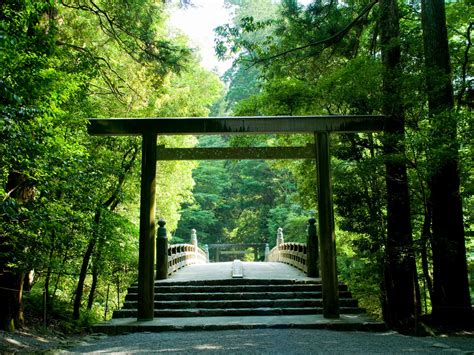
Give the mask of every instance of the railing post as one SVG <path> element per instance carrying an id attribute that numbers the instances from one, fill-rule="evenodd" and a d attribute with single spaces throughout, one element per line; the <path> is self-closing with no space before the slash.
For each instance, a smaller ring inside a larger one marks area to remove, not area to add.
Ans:
<path id="1" fill-rule="evenodd" d="M 209 263 L 209 248 L 207 244 L 205 244 L 204 249 L 206 256 L 206 262 Z"/>
<path id="2" fill-rule="evenodd" d="M 197 251 L 198 243 L 197 237 L 197 233 L 196 229 L 192 229 L 191 232 L 191 244 L 195 246 Z"/>
<path id="3" fill-rule="evenodd" d="M 163 219 L 158 222 L 159 226 L 156 241 L 156 280 L 166 279 L 168 276 L 168 243 L 167 232 L 165 226 L 166 223 Z"/>
<path id="4" fill-rule="evenodd" d="M 276 245 L 279 246 L 279 245 L 284 243 L 283 229 L 280 226 L 277 231 L 277 236 Z"/>
<path id="5" fill-rule="evenodd" d="M 197 259 L 198 251 L 198 246 L 197 233 L 196 229 L 192 229 L 191 232 L 191 244 L 193 245 L 194 249 L 194 258 Z"/>
<path id="6" fill-rule="evenodd" d="M 270 251 L 269 249 L 269 245 L 267 242 L 265 245 L 265 262 L 268 262 L 269 255 Z"/>
<path id="7" fill-rule="evenodd" d="M 319 249 L 317 232 L 315 223 L 316 223 L 315 217 L 308 220 L 309 226 L 308 224 L 307 247 L 307 277 L 319 277 Z"/>

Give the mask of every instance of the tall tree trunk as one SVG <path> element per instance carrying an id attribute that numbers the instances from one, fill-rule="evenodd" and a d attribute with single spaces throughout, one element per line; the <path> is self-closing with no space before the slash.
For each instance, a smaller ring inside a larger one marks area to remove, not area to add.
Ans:
<path id="1" fill-rule="evenodd" d="M 405 123 L 402 98 L 399 33 L 399 18 L 397 0 L 380 0 L 380 23 L 383 70 L 383 94 L 384 98 L 383 111 L 388 118 L 387 126 L 384 135 L 384 149 L 386 156 L 387 213 L 387 236 L 385 253 L 384 280 L 385 295 L 383 305 L 383 315 L 385 320 L 390 327 L 405 331 L 413 328 L 416 322 L 418 285 L 412 235 L 409 192 L 408 187 L 407 170 L 405 160 L 404 131 Z"/>
<path id="2" fill-rule="evenodd" d="M 23 304 L 22 302 L 24 278 L 25 274 L 24 273 L 11 270 L 4 270 L 0 278 L 0 302 L 2 310 L 0 312 L 0 330 L 13 331 L 17 328 L 22 328 L 24 320 L 23 315 Z"/>
<path id="3" fill-rule="evenodd" d="M 98 230 L 102 211 L 99 207 L 95 214 L 94 219 L 94 228 L 93 235 L 87 246 L 83 259 L 80 273 L 76 290 L 75 295 L 73 310 L 73 319 L 77 320 L 80 316 L 80 310 L 84 285 L 87 274 L 87 270 L 89 265 L 90 259 L 97 241 L 99 231 Z"/>
<path id="4" fill-rule="evenodd" d="M 50 309 L 50 301 L 51 299 L 49 290 L 50 286 L 51 277 L 52 271 L 53 258 L 55 246 L 55 242 L 56 236 L 55 229 L 53 229 L 51 233 L 51 243 L 49 255 L 48 260 L 48 265 L 46 275 L 45 277 L 44 290 L 45 295 L 43 299 L 44 305 L 43 303 L 44 313 L 44 322 L 46 325 L 46 317 L 48 309 Z"/>
<path id="5" fill-rule="evenodd" d="M 420 242 L 421 243 L 420 248 L 420 254 L 423 274 L 426 281 L 426 285 L 428 289 L 430 300 L 433 300 L 433 287 L 432 276 L 429 269 L 428 256 L 428 245 L 432 239 L 431 232 L 431 210 L 429 206 L 427 206 L 425 213 Z"/>
<path id="6" fill-rule="evenodd" d="M 429 108 L 429 113 L 432 119 L 432 151 L 437 153 L 433 158 L 433 170 L 430 177 L 429 185 L 431 193 L 433 272 L 433 282 L 434 296 L 432 300 L 433 310 L 433 318 L 438 322 L 444 324 L 458 325 L 468 324 L 472 319 L 472 310 L 470 301 L 461 199 L 460 194 L 460 181 L 458 167 L 457 123 L 454 114 L 454 103 L 449 54 L 444 0 L 422 0 L 422 19 L 425 60 L 425 70 Z"/>
<path id="7" fill-rule="evenodd" d="M 102 252 L 104 245 L 104 238 L 101 236 L 99 239 L 96 253 L 95 254 L 92 269 L 92 281 L 88 299 L 87 309 L 90 310 L 92 309 L 93 303 L 98 282 L 99 270 L 102 264 Z"/>
<path id="8" fill-rule="evenodd" d="M 21 328 L 24 322 L 23 307 L 23 291 L 25 276 L 24 270 L 6 266 L 13 261 L 15 252 L 15 247 L 11 245 L 18 241 L 12 240 L 7 236 L 0 236 L 0 253 L 2 257 L 0 260 L 0 330 L 12 331 L 16 328 Z M 5 188 L 11 198 L 15 199 L 18 205 L 24 204 L 32 200 L 35 195 L 34 183 L 28 179 L 27 175 L 17 172 L 10 172 Z M 18 221 L 5 220 L 6 223 L 18 223 Z"/>

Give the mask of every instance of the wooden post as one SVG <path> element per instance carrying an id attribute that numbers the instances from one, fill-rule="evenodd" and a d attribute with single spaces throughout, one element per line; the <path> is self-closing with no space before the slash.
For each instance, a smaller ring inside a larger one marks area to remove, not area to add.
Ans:
<path id="1" fill-rule="evenodd" d="M 163 219 L 158 222 L 159 226 L 156 241 L 156 280 L 166 279 L 168 276 L 168 243 L 167 232 L 165 226 L 166 223 Z"/>
<path id="2" fill-rule="evenodd" d="M 144 133 L 142 139 L 142 160 L 141 183 L 140 216 L 139 260 L 138 291 L 138 320 L 152 320 L 154 316 L 154 273 L 155 231 L 155 201 L 156 167 L 156 149 L 157 135 L 153 133 Z"/>
<path id="3" fill-rule="evenodd" d="M 325 318 L 339 318 L 339 291 L 337 275 L 336 262 L 334 221 L 331 180 L 329 145 L 329 133 L 325 132 L 315 133 L 318 183 L 318 211 L 319 223 L 321 272 L 323 297 L 323 313 Z"/>
<path id="4" fill-rule="evenodd" d="M 307 277 L 319 277 L 319 250 L 318 239 L 315 222 L 316 223 L 315 217 L 308 220 L 309 226 L 308 224 L 307 247 Z"/>

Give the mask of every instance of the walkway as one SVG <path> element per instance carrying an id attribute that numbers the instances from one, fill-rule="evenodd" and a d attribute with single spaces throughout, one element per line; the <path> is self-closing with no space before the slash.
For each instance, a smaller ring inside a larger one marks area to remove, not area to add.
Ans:
<path id="1" fill-rule="evenodd" d="M 425 353 L 448 353 L 470 354 L 474 353 L 474 337 L 420 337 L 404 336 L 394 332 L 371 333 L 367 332 L 344 332 L 309 329 L 245 329 L 243 330 L 231 330 L 211 332 L 185 332 L 137 333 L 112 337 L 104 337 L 98 340 L 92 339 L 78 346 L 67 351 L 73 353 L 92 353 L 90 352 L 141 354 L 147 353 L 198 354 L 293 354 L 396 354 L 410 353 L 414 354 Z"/>
<path id="2" fill-rule="evenodd" d="M 244 279 L 259 279 L 274 280 L 278 279 L 295 280 L 321 280 L 318 278 L 309 278 L 302 272 L 291 266 L 282 263 L 274 262 L 242 262 Z M 231 279 L 232 269 L 232 262 L 221 262 L 217 263 L 212 263 L 193 265 L 188 266 L 176 272 L 167 280 L 160 281 L 160 283 L 172 282 L 206 280 L 220 280 Z"/>

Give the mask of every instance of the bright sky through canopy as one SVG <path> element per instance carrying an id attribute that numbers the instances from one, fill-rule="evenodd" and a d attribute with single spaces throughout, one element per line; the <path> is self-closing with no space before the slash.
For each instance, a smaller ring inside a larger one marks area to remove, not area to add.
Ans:
<path id="1" fill-rule="evenodd" d="M 230 22 L 232 9 L 224 8 L 224 0 L 193 0 L 193 5 L 187 8 L 174 10 L 170 19 L 171 25 L 183 31 L 190 39 L 192 48 L 199 48 L 199 53 L 202 58 L 202 63 L 205 68 L 212 70 L 217 68 L 219 74 L 223 74 L 226 69 L 230 67 L 233 61 L 222 62 L 218 60 L 214 52 L 214 28 Z"/>
<path id="2" fill-rule="evenodd" d="M 212 70 L 217 69 L 218 74 L 223 74 L 227 68 L 231 66 L 232 62 L 231 60 L 224 62 L 218 60 L 214 51 L 214 39 L 215 37 L 214 28 L 227 23 L 230 23 L 232 14 L 232 8 L 224 8 L 224 0 L 192 0 L 193 5 L 183 9 L 177 9 L 171 12 L 170 24 L 184 32 L 190 38 L 192 47 L 197 48 L 202 60 L 202 65 L 207 69 Z M 300 0 L 299 2 L 303 4 L 308 4 L 312 0 Z"/>

